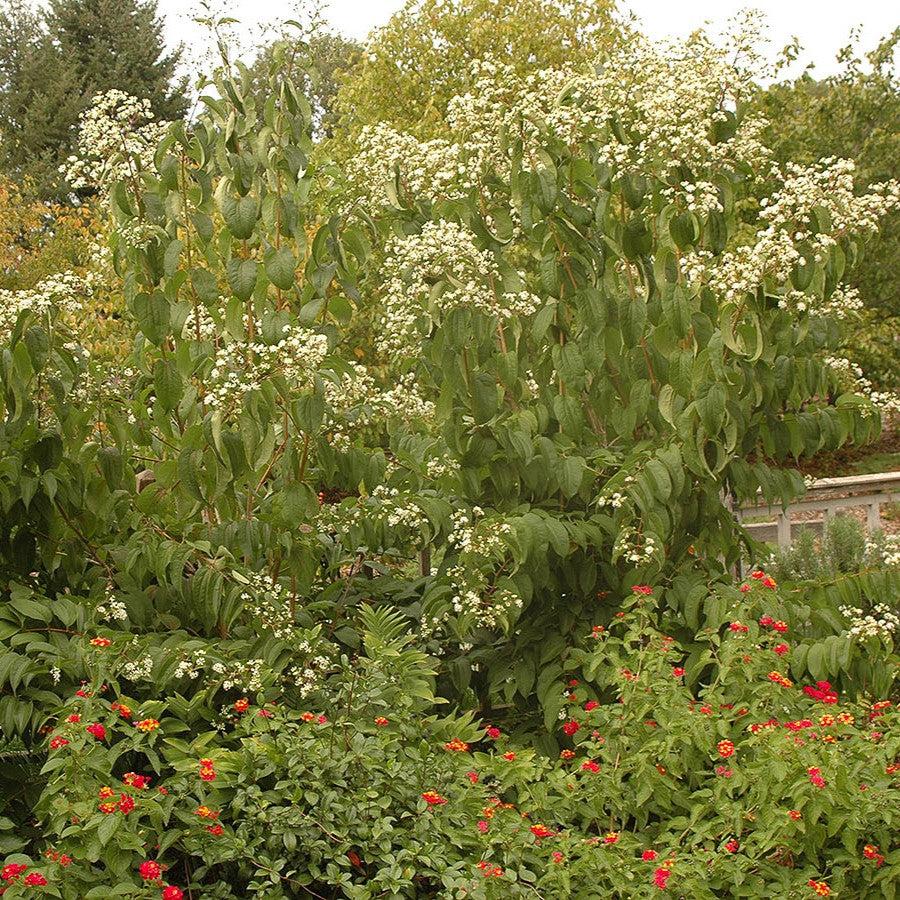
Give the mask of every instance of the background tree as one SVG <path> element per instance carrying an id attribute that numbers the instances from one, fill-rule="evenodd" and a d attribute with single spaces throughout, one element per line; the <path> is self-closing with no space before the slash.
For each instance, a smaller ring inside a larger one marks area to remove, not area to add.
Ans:
<path id="1" fill-rule="evenodd" d="M 38 14 L 22 0 L 6 0 L 0 12 L 0 166 L 15 177 L 31 176 L 38 192 L 44 197 L 60 196 L 66 189 L 57 170 L 70 151 L 78 118 L 94 94 L 113 88 L 149 100 L 157 117 L 169 119 L 180 118 L 186 110 L 185 80 L 175 81 L 182 50 L 166 51 L 157 0 L 53 0 L 45 14 Z"/>
<path id="2" fill-rule="evenodd" d="M 588 4 L 569 4 L 556 0 L 411 0 L 383 27 L 375 32 L 359 62 L 339 88 L 338 107 L 351 134 L 363 126 L 384 123 L 428 139 L 444 131 L 447 103 L 455 96 L 466 93 L 474 82 L 473 64 L 486 60 L 504 60 L 520 74 L 530 70 L 575 65 L 592 56 L 621 29 L 613 20 L 613 1 L 603 0 Z"/>
<path id="3" fill-rule="evenodd" d="M 348 71 L 358 64 L 363 48 L 358 42 L 333 33 L 317 30 L 306 39 L 273 42 L 260 51 L 251 68 L 255 93 L 267 90 L 267 75 L 274 64 L 279 63 L 292 72 L 298 88 L 308 99 L 312 107 L 316 136 L 328 138 L 332 137 L 338 122 L 337 99 L 340 86 Z"/>
<path id="4" fill-rule="evenodd" d="M 859 187 L 900 176 L 900 95 L 895 58 L 900 35 L 900 27 L 866 54 L 860 54 L 855 33 L 838 58 L 843 68 L 835 75 L 816 80 L 808 71 L 794 81 L 777 84 L 761 94 L 760 103 L 771 124 L 764 138 L 781 164 L 790 161 L 807 164 L 831 155 L 856 160 Z M 852 353 L 871 376 L 890 388 L 900 383 L 896 362 L 897 336 L 900 331 L 900 250 L 896 238 L 900 217 L 895 210 L 882 224 L 881 230 L 867 243 L 865 258 L 849 280 L 849 284 L 858 289 L 865 305 L 862 326 L 850 334 Z"/>

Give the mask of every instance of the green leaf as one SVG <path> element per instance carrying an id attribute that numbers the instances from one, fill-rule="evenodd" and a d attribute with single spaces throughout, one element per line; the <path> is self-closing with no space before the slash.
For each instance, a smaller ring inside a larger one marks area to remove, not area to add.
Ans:
<path id="1" fill-rule="evenodd" d="M 234 257 L 227 263 L 227 280 L 234 295 L 241 301 L 248 301 L 252 295 L 256 285 L 258 273 L 257 263 L 253 260 L 242 260 Z"/>
<path id="2" fill-rule="evenodd" d="M 288 290 L 294 285 L 297 262 L 292 252 L 286 246 L 278 250 L 271 250 L 266 254 L 265 265 L 266 274 L 270 282 L 281 290 Z"/>

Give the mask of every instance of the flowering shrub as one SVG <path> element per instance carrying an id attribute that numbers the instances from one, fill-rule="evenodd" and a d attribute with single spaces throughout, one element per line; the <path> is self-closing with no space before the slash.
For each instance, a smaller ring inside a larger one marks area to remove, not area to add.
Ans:
<path id="1" fill-rule="evenodd" d="M 249 697 L 221 716 L 218 728 L 183 738 L 187 724 L 162 703 L 144 704 L 131 718 L 153 711 L 154 729 L 135 727 L 95 684 L 65 704 L 50 739 L 62 738 L 45 767 L 49 782 L 40 806 L 49 848 L 44 860 L 11 855 L 4 872 L 40 872 L 63 897 L 101 896 L 88 890 L 97 880 L 137 896 L 175 896 L 189 885 L 211 896 L 287 897 L 339 888 L 346 897 L 376 891 L 409 897 L 464 890 L 473 896 L 565 895 L 590 889 L 617 896 L 654 896 L 664 889 L 681 896 L 808 896 L 811 880 L 842 896 L 868 896 L 890 887 L 899 868 L 892 846 L 900 797 L 900 712 L 894 702 L 850 702 L 825 684 L 803 686 L 781 674 L 780 631 L 753 621 L 751 608 L 738 601 L 730 612 L 749 621 L 746 631 L 723 626 L 701 630 L 692 650 L 654 628 L 654 598 L 635 593 L 611 624 L 586 634 L 565 664 L 570 678 L 559 730 L 562 752 L 545 757 L 517 735 L 458 714 L 435 716 L 431 662 L 412 643 L 399 614 L 367 612 L 363 626 L 365 653 L 341 665 L 306 710 Z M 90 736 L 84 722 L 96 719 L 107 723 L 103 740 Z"/>
<path id="2" fill-rule="evenodd" d="M 251 90 L 249 73 L 218 70 L 198 121 L 157 130 L 129 100 L 109 96 L 86 122 L 86 140 L 108 136 L 97 123 L 121 101 L 141 131 L 85 165 L 109 186 L 113 233 L 107 258 L 137 329 L 128 363 L 102 379 L 76 341 L 78 312 L 51 287 L 10 303 L 0 367 L 0 564 L 5 575 L 0 613 L 0 726 L 21 740 L 40 798 L 10 793 L 16 829 L 7 893 L 43 888 L 68 896 L 290 896 L 323 891 L 347 896 L 604 892 L 624 896 L 672 889 L 689 896 L 860 891 L 891 883 L 896 747 L 891 641 L 862 643 L 761 570 L 734 587 L 727 568 L 742 555 L 726 495 L 789 498 L 803 489 L 800 475 L 748 459 L 786 460 L 877 433 L 874 398 L 845 393 L 824 356 L 837 342 L 839 318 L 829 306 L 860 241 L 899 197 L 893 182 L 856 194 L 844 162 L 773 171 L 743 100 L 754 87 L 748 66 L 700 34 L 672 48 L 636 40 L 601 67 L 523 76 L 486 62 L 476 87 L 447 108 L 466 140 L 421 147 L 400 139 L 388 172 L 377 147 L 345 174 L 312 151 L 310 106 L 274 59 L 268 90 Z M 760 211 L 744 193 L 764 169 L 777 185 Z"/>

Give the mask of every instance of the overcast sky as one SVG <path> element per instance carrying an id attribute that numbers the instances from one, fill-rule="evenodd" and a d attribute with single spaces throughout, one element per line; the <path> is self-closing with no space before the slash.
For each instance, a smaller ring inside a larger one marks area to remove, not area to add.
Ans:
<path id="1" fill-rule="evenodd" d="M 780 50 L 796 34 L 805 48 L 804 62 L 814 61 L 817 74 L 824 75 L 835 70 L 834 55 L 845 44 L 851 28 L 862 24 L 863 46 L 867 49 L 881 37 L 900 24 L 898 5 L 890 0 L 759 0 L 749 3 L 745 0 L 631 0 L 628 6 L 642 18 L 646 32 L 654 36 L 674 36 L 686 34 L 707 20 L 721 23 L 731 15 L 749 5 L 762 10 L 770 22 L 772 45 Z M 335 28 L 350 36 L 363 39 L 371 28 L 384 23 L 402 4 L 402 0 L 331 0 L 328 10 L 329 19 Z M 247 36 L 256 35 L 262 22 L 289 16 L 294 8 L 294 0 L 216 0 L 233 16 L 242 21 L 241 31 Z M 167 18 L 172 42 L 184 41 L 194 52 L 199 48 L 200 34 L 190 20 L 196 8 L 195 0 L 160 0 L 160 8 Z"/>

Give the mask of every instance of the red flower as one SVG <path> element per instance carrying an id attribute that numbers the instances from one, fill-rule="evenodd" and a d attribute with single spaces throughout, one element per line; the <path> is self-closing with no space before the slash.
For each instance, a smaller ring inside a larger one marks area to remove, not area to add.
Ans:
<path id="1" fill-rule="evenodd" d="M 479 774 L 475 771 L 467 771 L 466 776 L 472 784 L 476 784 L 479 780 Z"/>
<path id="2" fill-rule="evenodd" d="M 798 810 L 789 810 L 788 815 L 792 820 L 796 821 L 802 819 L 802 813 Z"/>
<path id="3" fill-rule="evenodd" d="M 465 752 L 469 750 L 469 744 L 461 739 L 455 738 L 444 744 L 444 749 L 450 752 Z"/>
<path id="4" fill-rule="evenodd" d="M 485 733 L 488 738 L 492 740 L 496 740 L 501 737 L 501 733 L 500 729 L 494 726 L 489 726 L 485 729 Z"/>
<path id="5" fill-rule="evenodd" d="M 578 722 L 574 720 L 568 720 L 562 725 L 562 730 L 566 735 L 571 736 L 575 734 L 579 730 L 580 726 Z"/>
<path id="6" fill-rule="evenodd" d="M 327 723 L 328 719 L 326 715 L 322 714 L 318 715 L 317 720 L 318 724 L 323 725 Z"/>
<path id="7" fill-rule="evenodd" d="M 782 642 L 774 646 L 773 650 L 777 655 L 782 656 L 786 654 L 790 651 L 790 646 L 786 643 Z"/>
<path id="8" fill-rule="evenodd" d="M 316 717 L 314 713 L 308 712 L 303 712 L 300 716 L 301 720 L 308 723 L 314 721 Z"/>
<path id="9" fill-rule="evenodd" d="M 244 713 L 248 710 L 250 703 L 248 698 L 244 697 L 236 701 L 233 705 L 235 712 L 240 715 Z"/>
<path id="10" fill-rule="evenodd" d="M 109 800 L 98 804 L 99 811 L 106 815 L 110 815 L 116 812 L 117 808 L 117 803 L 113 800 Z"/>
<path id="11" fill-rule="evenodd" d="M 508 761 L 514 761 L 516 757 L 516 753 L 509 751 L 503 754 L 503 758 Z"/>
<path id="12" fill-rule="evenodd" d="M 764 579 L 766 576 L 765 572 L 761 570 L 757 570 L 751 573 L 751 578 L 758 580 Z"/>
<path id="13" fill-rule="evenodd" d="M 750 585 L 746 583 L 742 584 L 741 584 L 739 589 L 741 593 L 746 593 L 750 591 L 751 589 Z"/>
<path id="14" fill-rule="evenodd" d="M 72 723 L 79 723 L 81 720 L 81 714 L 73 713 L 67 717 L 67 722 Z"/>
<path id="15" fill-rule="evenodd" d="M 573 759 L 576 755 L 574 751 L 570 749 L 563 749 L 560 754 L 560 756 L 562 759 L 567 761 Z"/>
<path id="16" fill-rule="evenodd" d="M 781 634 L 785 634 L 789 630 L 788 625 L 784 622 L 780 620 L 774 622 L 772 626 L 773 630 Z"/>
<path id="17" fill-rule="evenodd" d="M 726 842 L 724 846 L 726 851 L 733 854 L 738 852 L 740 846 L 739 842 L 735 839 L 731 839 Z"/>
<path id="18" fill-rule="evenodd" d="M 728 758 L 735 754 L 735 746 L 731 740 L 723 740 L 718 742 L 717 747 L 719 755 L 723 758 Z"/>
<path id="19" fill-rule="evenodd" d="M 672 671 L 673 677 L 678 678 L 683 677 L 685 673 L 685 669 L 682 667 L 673 667 Z"/>
<path id="20" fill-rule="evenodd" d="M 725 766 L 720 765 L 715 767 L 715 774 L 720 777 L 731 778 L 733 775 L 733 771 L 729 768 Z"/>
<path id="21" fill-rule="evenodd" d="M 132 709 L 126 705 L 114 701 L 111 705 L 111 709 L 118 712 L 121 717 L 125 719 L 131 719 L 132 715 Z"/>
<path id="22" fill-rule="evenodd" d="M 835 704 L 838 700 L 838 696 L 828 681 L 818 681 L 815 687 L 811 686 L 804 686 L 803 691 L 806 695 L 818 700 L 827 704 Z"/>
<path id="23" fill-rule="evenodd" d="M 120 795 L 120 800 L 118 804 L 118 807 L 121 812 L 126 815 L 134 809 L 135 805 L 134 799 L 130 796 L 124 793 Z"/>
<path id="24" fill-rule="evenodd" d="M 221 824 L 216 824 L 207 827 L 207 831 L 212 835 L 218 837 L 223 833 L 223 828 Z"/>
<path id="25" fill-rule="evenodd" d="M 182 890 L 176 886 L 170 885 L 163 889 L 162 894 L 162 900 L 183 900 L 184 894 Z"/>
<path id="26" fill-rule="evenodd" d="M 599 772 L 601 768 L 599 764 L 592 760 L 590 760 L 583 763 L 581 767 L 582 771 L 587 771 L 595 774 Z"/>
<path id="27" fill-rule="evenodd" d="M 2 870 L 0 870 L 0 879 L 8 882 L 16 880 L 17 878 L 27 870 L 28 866 L 24 864 L 11 863 L 4 866 Z"/>
<path id="28" fill-rule="evenodd" d="M 135 727 L 140 731 L 145 733 L 149 733 L 156 730 L 160 727 L 160 722 L 154 718 L 146 718 L 136 723 Z"/>
<path id="29" fill-rule="evenodd" d="M 616 844 L 619 840 L 619 832 L 610 832 L 605 835 L 603 839 L 603 843 L 609 845 Z"/>
<path id="30" fill-rule="evenodd" d="M 642 853 L 642 861 L 654 861 L 657 857 L 657 852 L 652 849 L 645 849 Z"/>
<path id="31" fill-rule="evenodd" d="M 646 585 L 636 585 L 631 588 L 633 593 L 640 595 L 649 595 L 653 593 L 653 587 Z"/>
<path id="32" fill-rule="evenodd" d="M 864 846 L 863 855 L 866 859 L 874 861 L 877 867 L 881 867 L 885 861 L 885 857 L 880 853 L 879 848 L 875 845 L 868 844 Z"/>
<path id="33" fill-rule="evenodd" d="M 486 833 L 489 828 L 489 823 L 484 820 L 480 820 L 477 824 L 478 830 L 482 833 Z"/>
<path id="34" fill-rule="evenodd" d="M 106 736 L 106 731 L 104 726 L 99 723 L 93 723 L 85 727 L 86 731 L 98 740 L 105 740 Z"/>
<path id="35" fill-rule="evenodd" d="M 745 625 L 738 621 L 730 623 L 729 630 L 735 633 L 745 633 L 749 632 L 749 626 Z"/>
<path id="36" fill-rule="evenodd" d="M 550 837 L 556 833 L 543 824 L 535 824 L 530 827 L 530 831 L 536 838 L 540 839 Z"/>
<path id="37" fill-rule="evenodd" d="M 598 707 L 600 703 L 596 700 L 588 700 L 584 705 L 585 711 L 589 712 Z"/>
<path id="38" fill-rule="evenodd" d="M 565 858 L 564 854 L 560 851 L 552 851 L 551 858 L 554 864 L 561 864 L 564 862 Z"/>
<path id="39" fill-rule="evenodd" d="M 775 620 L 767 614 L 762 616 L 759 620 L 759 625 L 764 628 L 769 628 L 773 625 Z"/>
<path id="40" fill-rule="evenodd" d="M 481 861 L 476 865 L 481 871 L 484 878 L 496 877 L 498 878 L 503 876 L 504 870 L 499 866 L 494 865 L 485 861 Z"/>
<path id="41" fill-rule="evenodd" d="M 139 775 L 133 772 L 129 772 L 124 775 L 122 779 L 125 784 L 139 790 L 142 790 L 148 787 L 152 779 L 148 776 Z"/>
<path id="42" fill-rule="evenodd" d="M 427 791 L 421 794 L 421 798 L 430 806 L 438 806 L 448 803 L 447 799 L 435 791 Z"/>
<path id="43" fill-rule="evenodd" d="M 149 860 L 141 863 L 139 867 L 139 873 L 142 879 L 146 881 L 157 881 L 161 879 L 162 875 L 162 868 L 158 862 Z"/>
<path id="44" fill-rule="evenodd" d="M 68 740 L 61 736 L 55 736 L 50 740 L 49 744 L 50 750 L 55 750 L 60 748 L 70 743 Z"/>
<path id="45" fill-rule="evenodd" d="M 384 727 L 388 725 L 390 721 L 385 717 L 379 716 L 374 719 L 375 725 L 379 727 Z"/>
<path id="46" fill-rule="evenodd" d="M 272 711 L 265 708 L 259 708 L 255 716 L 267 719 L 271 718 L 275 715 Z"/>
<path id="47" fill-rule="evenodd" d="M 829 896 L 831 892 L 829 886 L 824 882 L 813 879 L 808 880 L 808 886 L 811 887 L 818 896 Z"/>
<path id="48" fill-rule="evenodd" d="M 24 884 L 30 886 L 43 886 L 48 884 L 48 882 L 44 875 L 39 872 L 33 872 L 25 876 Z"/>
<path id="49" fill-rule="evenodd" d="M 105 637 L 96 637 L 91 639 L 90 643 L 93 647 L 101 649 L 107 648 L 112 644 L 111 640 Z"/>
<path id="50" fill-rule="evenodd" d="M 669 869 L 661 867 L 656 869 L 654 875 L 654 882 L 657 888 L 661 890 L 666 889 L 668 879 L 670 878 L 672 873 Z"/>

